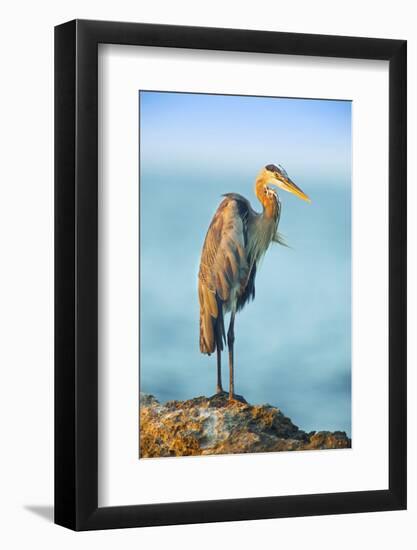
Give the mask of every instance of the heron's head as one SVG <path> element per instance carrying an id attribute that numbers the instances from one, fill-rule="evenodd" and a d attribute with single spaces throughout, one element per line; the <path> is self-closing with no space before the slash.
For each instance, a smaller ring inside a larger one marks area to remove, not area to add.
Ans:
<path id="1" fill-rule="evenodd" d="M 273 164 L 268 164 L 264 169 L 264 176 L 268 184 L 277 186 L 278 187 L 297 196 L 298 197 L 308 202 L 311 202 L 310 198 L 291 180 L 284 168 L 279 165 L 277 166 Z"/>

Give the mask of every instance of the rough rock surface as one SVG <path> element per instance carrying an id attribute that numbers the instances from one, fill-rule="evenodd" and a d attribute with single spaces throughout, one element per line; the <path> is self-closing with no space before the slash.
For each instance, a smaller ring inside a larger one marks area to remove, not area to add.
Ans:
<path id="1" fill-rule="evenodd" d="M 141 394 L 140 405 L 140 458 L 200 455 L 286 451 L 301 450 L 351 448 L 351 441 L 343 431 L 332 432 L 324 431 L 307 433 L 301 430 L 277 408 L 270 405 L 251 405 L 245 402 L 236 401 L 230 404 L 226 394 L 216 395 L 210 398 L 199 397 L 185 401 L 169 401 L 164 404 L 159 403 L 152 395 Z"/>

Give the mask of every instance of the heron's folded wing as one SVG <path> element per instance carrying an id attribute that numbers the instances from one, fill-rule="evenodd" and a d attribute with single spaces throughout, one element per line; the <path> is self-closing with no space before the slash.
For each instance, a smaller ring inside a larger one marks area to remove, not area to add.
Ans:
<path id="1" fill-rule="evenodd" d="M 248 271 L 248 265 L 245 248 L 247 236 L 246 214 L 237 200 L 233 198 L 226 198 L 220 205 L 209 227 L 204 244 L 201 259 L 199 277 L 200 281 L 211 291 L 217 294 L 223 302 L 227 301 L 230 297 L 231 292 L 237 288 L 247 275 Z"/>
<path id="2" fill-rule="evenodd" d="M 214 216 L 207 233 L 202 252 L 199 274 L 200 328 L 200 348 L 203 353 L 211 353 L 215 350 L 216 338 L 216 331 L 221 330 L 221 334 L 224 335 L 223 319 L 223 304 L 227 303 L 240 286 L 242 281 L 246 279 L 248 274 L 248 265 L 245 248 L 247 229 L 245 215 L 245 210 L 236 198 L 226 197 L 220 205 Z M 217 323 L 217 318 L 221 323 L 221 327 Z"/>

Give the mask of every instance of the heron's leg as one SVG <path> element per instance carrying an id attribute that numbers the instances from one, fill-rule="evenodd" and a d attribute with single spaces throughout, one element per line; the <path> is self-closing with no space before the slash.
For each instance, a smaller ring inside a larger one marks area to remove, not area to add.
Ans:
<path id="1" fill-rule="evenodd" d="M 221 350 L 218 343 L 217 344 L 217 384 L 216 393 L 223 393 L 223 391 L 221 379 Z"/>
<path id="2" fill-rule="evenodd" d="M 227 335 L 227 339 L 229 352 L 229 374 L 230 378 L 229 385 L 229 401 L 233 400 L 234 392 L 234 342 L 235 338 L 234 334 L 234 330 L 235 312 L 232 310 L 229 327 Z"/>

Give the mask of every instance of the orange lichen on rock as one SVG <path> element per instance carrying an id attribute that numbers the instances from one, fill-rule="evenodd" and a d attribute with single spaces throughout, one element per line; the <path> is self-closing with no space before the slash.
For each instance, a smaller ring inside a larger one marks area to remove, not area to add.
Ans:
<path id="1" fill-rule="evenodd" d="M 139 454 L 141 458 L 265 452 L 301 450 L 351 448 L 351 441 L 344 432 L 312 432 L 308 434 L 300 429 L 277 408 L 270 405 L 253 405 L 239 401 L 229 402 L 226 394 L 216 395 L 210 398 L 199 397 L 185 401 L 170 401 L 164 404 L 159 403 L 153 396 L 141 394 L 140 403 L 140 445 Z"/>

